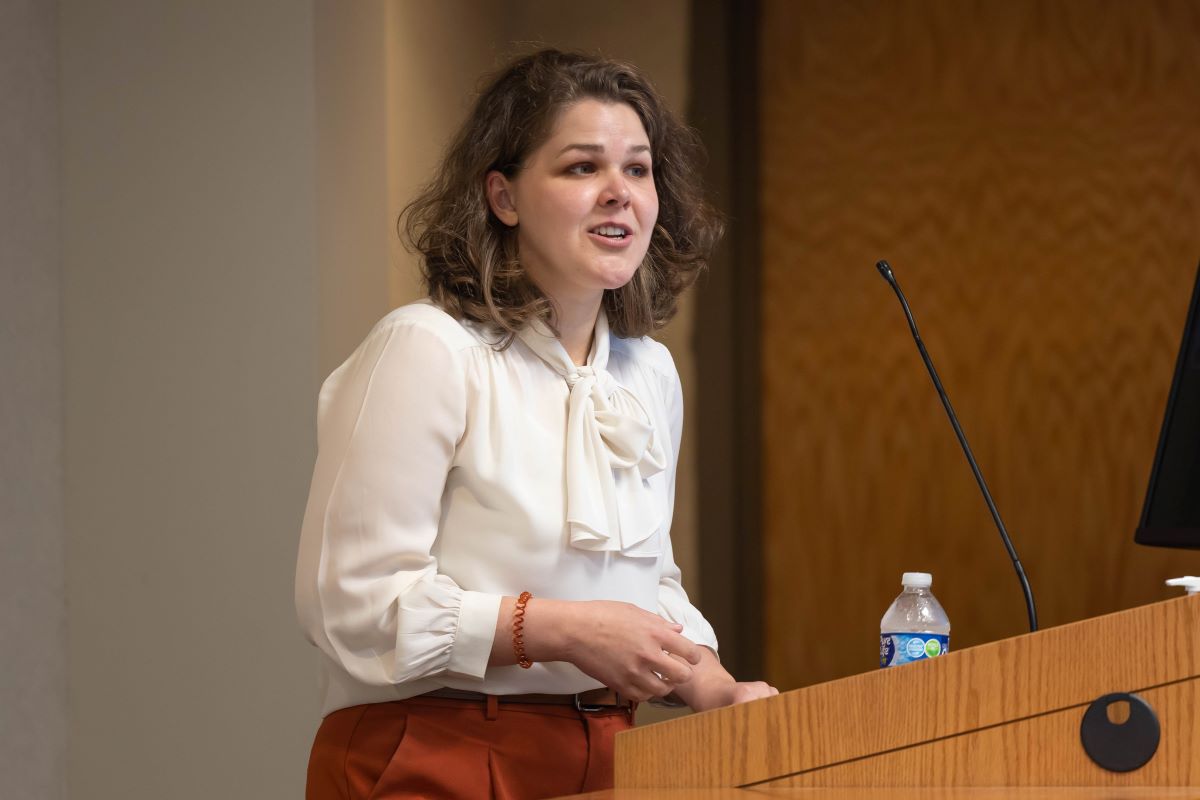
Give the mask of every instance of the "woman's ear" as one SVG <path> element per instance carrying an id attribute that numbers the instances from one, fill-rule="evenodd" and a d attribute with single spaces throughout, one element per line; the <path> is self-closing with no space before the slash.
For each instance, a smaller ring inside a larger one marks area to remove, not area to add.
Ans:
<path id="1" fill-rule="evenodd" d="M 489 206 L 497 218 L 504 224 L 510 227 L 515 227 L 518 223 L 518 216 L 514 202 L 511 182 L 501 172 L 494 170 L 487 173 L 485 188 Z"/>

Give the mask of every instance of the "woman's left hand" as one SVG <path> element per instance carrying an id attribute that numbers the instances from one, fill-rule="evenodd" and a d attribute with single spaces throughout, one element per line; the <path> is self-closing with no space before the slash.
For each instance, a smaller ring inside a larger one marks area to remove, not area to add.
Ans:
<path id="1" fill-rule="evenodd" d="M 737 682 L 730 679 L 726 681 L 714 681 L 698 684 L 693 691 L 689 692 L 686 701 L 693 710 L 702 711 L 747 702 L 780 694 L 776 688 L 763 681 Z M 682 699 L 685 694 L 683 686 L 678 693 Z"/>
<path id="2" fill-rule="evenodd" d="M 707 648 L 701 648 L 701 662 L 693 668 L 693 679 L 687 683 L 678 687 L 675 694 L 695 711 L 703 711 L 769 697 L 779 694 L 778 690 L 766 682 L 758 681 L 738 682 L 722 667 L 714 654 Z"/>
<path id="3" fill-rule="evenodd" d="M 763 681 L 752 681 L 750 682 L 738 682 L 734 684 L 730 697 L 731 705 L 778 695 L 779 691 L 774 687 Z"/>

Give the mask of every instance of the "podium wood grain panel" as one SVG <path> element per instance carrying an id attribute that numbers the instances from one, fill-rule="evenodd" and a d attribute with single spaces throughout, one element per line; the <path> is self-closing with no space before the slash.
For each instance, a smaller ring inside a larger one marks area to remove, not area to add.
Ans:
<path id="1" fill-rule="evenodd" d="M 976 0 L 763 0 L 761 79 L 762 388 L 767 677 L 783 690 L 872 669 L 879 620 L 907 570 L 929 571 L 953 625 L 951 648 L 970 646 L 1027 631 L 1019 586 L 892 294 L 872 265 L 882 257 L 893 264 L 1037 593 L 1044 625 L 1061 624 L 1168 597 L 1162 579 L 1200 571 L 1200 554 L 1132 545 L 1200 250 L 1200 5 L 1192 0 L 1129 2 L 1094 0 L 980 2 Z"/>
<path id="2" fill-rule="evenodd" d="M 1065 720 L 1099 697 L 1117 691 L 1147 693 L 1165 688 L 1164 701 L 1195 700 L 1195 680 L 1200 677 L 1200 595 L 1169 601 L 946 654 L 934 660 L 863 674 L 782 694 L 776 697 L 620 733 L 616 740 L 616 787 L 626 788 L 744 787 L 874 758 L 890 752 L 985 733 L 987 728 L 1005 726 L 1016 743 L 1047 744 L 1046 756 L 1068 752 L 1078 733 L 1064 742 L 1020 738 L 1021 733 L 1061 733 L 1061 729 L 1016 730 L 1020 722 L 1063 711 Z M 1161 748 L 1164 768 L 1154 774 L 1139 770 L 1136 779 L 1169 787 L 1200 779 L 1197 762 L 1196 707 L 1193 702 L 1177 707 L 1186 723 L 1173 720 Z M 947 781 L 996 783 L 996 769 L 950 756 L 934 765 L 937 774 L 924 772 L 918 755 L 898 784 L 924 777 L 925 786 Z M 1019 782 L 1028 785 L 1057 785 L 1060 763 L 1023 750 Z M 1069 770 L 1070 782 L 1117 785 L 1140 781 Z M 861 779 L 849 771 L 831 778 L 832 782 Z"/>
<path id="3" fill-rule="evenodd" d="M 1198 800 L 1200 790 L 1174 787 L 1162 788 L 1050 787 L 961 788 L 930 787 L 908 788 L 888 788 L 887 800 Z M 575 800 L 750 800 L 754 798 L 793 798 L 797 800 L 863 800 L 863 789 L 829 788 L 761 788 L 751 789 L 690 789 L 674 790 L 652 789 L 618 789 L 571 796 Z"/>
<path id="4" fill-rule="evenodd" d="M 1114 786 L 1145 786 L 1200 785 L 1200 717 L 1193 713 L 1163 713 L 1160 709 L 1195 709 L 1200 706 L 1200 678 L 1137 693 L 1157 711 L 1162 731 L 1161 746 L 1149 763 L 1135 772 L 1117 774 L 1105 771 L 1093 763 L 1080 747 L 1079 730 L 1085 708 L 1073 708 L 1009 724 L 956 736 L 946 741 L 924 744 L 871 758 L 817 770 L 764 784 L 771 787 L 918 787 L 942 785 L 985 787 L 1108 784 Z"/>

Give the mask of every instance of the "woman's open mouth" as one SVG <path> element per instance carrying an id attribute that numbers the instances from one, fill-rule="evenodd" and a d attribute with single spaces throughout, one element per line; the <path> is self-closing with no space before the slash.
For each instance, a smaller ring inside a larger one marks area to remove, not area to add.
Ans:
<path id="1" fill-rule="evenodd" d="M 604 246 L 619 247 L 627 245 L 632 239 L 632 231 L 627 226 L 616 224 L 604 224 L 591 229 L 587 232 L 591 238 Z"/>

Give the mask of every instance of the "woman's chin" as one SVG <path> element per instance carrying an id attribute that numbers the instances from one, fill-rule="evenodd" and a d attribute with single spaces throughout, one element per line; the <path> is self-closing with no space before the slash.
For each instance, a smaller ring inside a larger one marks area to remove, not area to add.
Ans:
<path id="1" fill-rule="evenodd" d="M 622 280 L 607 282 L 604 287 L 606 291 L 614 291 L 619 290 L 629 284 L 633 277 L 631 273 L 629 276 Z"/>
<path id="2" fill-rule="evenodd" d="M 633 279 L 639 266 L 635 265 L 631 267 L 625 266 L 615 269 L 605 270 L 598 275 L 598 283 L 603 286 L 606 290 L 616 290 L 625 286 Z"/>

